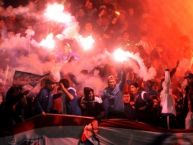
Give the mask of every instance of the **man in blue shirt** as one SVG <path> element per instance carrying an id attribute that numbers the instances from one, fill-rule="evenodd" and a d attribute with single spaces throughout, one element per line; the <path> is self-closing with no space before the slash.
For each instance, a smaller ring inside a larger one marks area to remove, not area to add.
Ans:
<path id="1" fill-rule="evenodd" d="M 121 80 L 117 83 L 115 77 L 112 75 L 111 74 L 108 78 L 108 85 L 104 90 L 102 95 L 103 103 L 107 117 L 123 117 L 124 107 L 124 103 L 122 98 L 123 94 L 123 90 L 125 81 L 125 74 L 124 72 L 121 76 Z"/>
<path id="2" fill-rule="evenodd" d="M 53 91 L 56 86 L 56 82 L 53 82 L 53 81 L 49 79 L 45 79 L 45 86 L 42 88 L 37 96 L 36 100 L 37 102 L 37 110 L 38 108 L 37 112 L 39 113 L 43 113 L 41 114 L 45 115 L 45 113 L 49 113 L 51 110 L 52 105 L 53 101 Z"/>

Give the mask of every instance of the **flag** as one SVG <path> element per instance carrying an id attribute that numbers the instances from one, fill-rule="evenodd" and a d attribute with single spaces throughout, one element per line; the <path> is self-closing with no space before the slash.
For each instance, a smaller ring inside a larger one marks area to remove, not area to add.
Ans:
<path id="1" fill-rule="evenodd" d="M 94 118 L 90 117 L 82 116 L 71 115 L 53 114 L 47 114 L 43 116 L 39 115 L 25 121 L 17 124 L 11 128 L 6 127 L 0 131 L 0 145 L 79 145 L 82 134 L 86 126 L 87 126 L 92 122 Z M 130 121 L 125 119 L 105 119 L 100 121 L 99 126 L 99 132 L 95 135 L 99 139 L 100 145 L 166 145 L 193 145 L 193 129 L 186 130 L 180 129 L 171 129 L 167 130 L 167 129 L 160 128 L 139 122 Z M 97 129 L 93 125 L 93 129 Z"/>
<path id="2" fill-rule="evenodd" d="M 15 71 L 13 78 L 13 84 L 18 85 L 32 85 L 30 86 L 35 87 L 40 81 L 41 80 L 49 75 L 50 74 L 40 75 L 27 72 L 19 71 Z"/>

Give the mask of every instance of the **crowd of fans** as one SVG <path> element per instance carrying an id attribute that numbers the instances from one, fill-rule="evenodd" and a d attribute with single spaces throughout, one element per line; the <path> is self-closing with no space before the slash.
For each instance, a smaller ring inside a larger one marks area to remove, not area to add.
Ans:
<path id="1" fill-rule="evenodd" d="M 26 119 L 38 114 L 46 115 L 46 113 L 67 114 L 76 115 L 91 116 L 98 119 L 115 118 L 124 118 L 129 120 L 142 122 L 151 124 L 156 126 L 168 128 L 185 128 L 189 129 L 192 128 L 191 121 L 192 121 L 193 85 L 193 73 L 188 73 L 184 79 L 188 83 L 184 86 L 174 86 L 171 82 L 178 65 L 176 67 L 170 70 L 166 68 L 164 78 L 158 82 L 153 81 L 155 80 L 142 81 L 136 78 L 133 80 L 127 76 L 128 72 L 125 70 L 121 73 L 120 78 L 118 78 L 112 75 L 108 76 L 107 81 L 107 86 L 100 95 L 96 95 L 94 89 L 85 85 L 83 90 L 77 90 L 79 89 L 70 79 L 62 78 L 58 83 L 51 77 L 44 78 L 41 82 L 41 88 L 38 94 L 30 94 L 30 90 L 26 90 L 23 86 L 15 85 L 11 86 L 6 93 L 5 100 L 1 101 L 0 112 L 4 117 L 1 120 L 1 125 L 6 126 L 13 125 Z M 79 91 L 83 91 L 82 95 L 78 94 Z"/>
<path id="2" fill-rule="evenodd" d="M 140 79 L 132 71 L 125 68 L 118 72 L 117 73 L 119 77 L 112 75 L 103 75 L 106 70 L 103 70 L 106 68 L 100 68 L 101 77 L 107 76 L 107 87 L 103 90 L 101 94 L 95 94 L 95 90 L 89 86 L 84 86 L 82 90 L 77 90 L 80 88 L 68 78 L 62 78 L 58 83 L 50 77 L 42 80 L 41 88 L 38 94 L 29 95 L 30 90 L 25 90 L 22 86 L 14 85 L 9 88 L 4 97 L 1 89 L 2 99 L 0 107 L 0 115 L 4 116 L 1 120 L 1 127 L 9 126 L 25 120 L 37 114 L 45 115 L 47 113 L 68 114 L 75 115 L 92 116 L 98 119 L 113 118 L 125 118 L 129 120 L 147 123 L 157 126 L 169 128 L 185 128 L 189 129 L 193 127 L 191 124 L 193 104 L 193 74 L 190 72 L 186 74 L 185 78 L 180 80 L 175 78 L 175 72 L 178 66 L 178 63 L 172 70 L 167 69 L 165 70 L 163 79 L 153 80 L 144 81 Z M 80 25 L 81 35 L 86 36 L 92 34 L 97 40 L 102 48 L 110 49 L 117 44 L 120 44 L 130 51 L 139 52 L 144 59 L 148 66 L 150 62 L 157 61 L 160 56 L 156 49 L 148 50 L 140 40 L 140 29 L 138 25 L 141 15 L 138 7 L 130 5 L 126 6 L 114 0 L 91 0 L 79 1 L 75 0 L 70 2 L 69 3 L 69 10 L 76 18 Z M 21 28 L 26 29 L 20 26 L 6 25 L 13 23 L 19 25 L 23 24 L 14 22 L 19 21 L 19 18 L 13 17 L 9 17 L 9 18 L 1 20 L 0 28 L 6 28 L 6 32 L 22 32 Z M 4 31 L 1 31 L 1 37 L 4 37 Z M 166 62 L 160 62 L 160 68 Z M 187 83 L 185 85 L 181 85 L 183 81 Z M 110 74 L 110 72 L 105 73 Z"/>

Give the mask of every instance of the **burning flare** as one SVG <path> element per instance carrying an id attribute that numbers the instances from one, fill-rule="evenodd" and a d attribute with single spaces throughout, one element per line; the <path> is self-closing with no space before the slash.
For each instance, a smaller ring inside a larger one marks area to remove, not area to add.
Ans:
<path id="1" fill-rule="evenodd" d="M 79 39 L 79 43 L 83 49 L 83 50 L 87 51 L 93 48 L 93 45 L 95 41 L 92 36 L 84 37 L 83 38 L 80 34 Z"/>
<path id="2" fill-rule="evenodd" d="M 48 4 L 48 5 L 45 11 L 44 16 L 50 20 L 68 25 L 72 22 L 72 17 L 69 12 L 64 11 L 64 6 L 61 4 L 55 3 L 53 4 Z"/>
<path id="3" fill-rule="evenodd" d="M 55 42 L 53 38 L 53 33 L 49 33 L 51 34 L 48 34 L 46 38 L 42 40 L 39 44 L 41 47 L 45 48 L 50 51 L 54 50 L 55 46 Z"/>
<path id="4" fill-rule="evenodd" d="M 128 57 L 132 57 L 131 56 L 130 52 L 126 51 L 125 51 L 121 48 L 117 48 L 113 53 L 113 57 L 115 61 L 119 62 L 123 62 L 128 60 L 130 58 Z"/>
<path id="5" fill-rule="evenodd" d="M 138 69 L 136 69 L 132 66 L 130 66 L 133 70 L 135 73 L 139 75 L 139 77 L 144 78 L 142 79 L 146 81 L 152 79 L 155 77 L 156 73 L 155 69 L 153 67 L 147 68 L 144 63 L 142 58 L 140 57 L 139 53 L 134 54 L 134 53 L 127 51 L 125 51 L 121 48 L 117 48 L 113 53 L 112 55 L 114 60 L 118 62 L 125 62 L 130 60 L 134 60 L 137 64 Z"/>

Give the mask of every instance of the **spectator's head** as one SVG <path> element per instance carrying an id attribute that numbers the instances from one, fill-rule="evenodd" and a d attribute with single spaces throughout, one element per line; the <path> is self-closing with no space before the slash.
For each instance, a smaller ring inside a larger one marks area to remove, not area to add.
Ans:
<path id="1" fill-rule="evenodd" d="M 51 79 L 45 79 L 43 83 L 45 84 L 43 85 L 46 89 L 47 88 L 51 90 L 53 90 L 53 89 L 56 84 L 56 82 L 55 82 Z"/>
<path id="2" fill-rule="evenodd" d="M 65 88 L 69 88 L 70 87 L 70 83 L 68 79 L 61 79 L 60 82 L 61 83 L 63 84 Z"/>
<path id="3" fill-rule="evenodd" d="M 89 0 L 87 0 L 84 5 L 85 9 L 89 10 L 93 9 L 93 2 Z"/>
<path id="4" fill-rule="evenodd" d="M 154 98 L 153 101 L 153 108 L 159 107 L 160 103 L 158 99 Z"/>
<path id="5" fill-rule="evenodd" d="M 97 134 L 99 131 L 99 125 L 97 120 L 93 120 L 91 123 L 92 129 L 94 134 Z"/>
<path id="6" fill-rule="evenodd" d="M 85 15 L 84 9 L 83 8 L 79 8 L 76 13 L 76 18 L 83 18 Z"/>
<path id="7" fill-rule="evenodd" d="M 87 101 L 93 101 L 94 99 L 94 90 L 92 88 L 88 87 L 84 87 L 84 96 Z"/>
<path id="8" fill-rule="evenodd" d="M 111 75 L 109 76 L 108 77 L 108 87 L 113 89 L 116 85 L 116 81 L 115 76 Z"/>
<path id="9" fill-rule="evenodd" d="M 96 136 L 94 135 L 98 134 L 99 130 L 99 127 L 98 120 L 93 120 L 92 122 L 85 126 L 83 134 L 85 135 L 87 139 L 93 137 L 91 136 Z"/>
<path id="10" fill-rule="evenodd" d="M 98 12 L 98 16 L 101 18 L 107 15 L 108 15 L 107 8 L 105 5 L 101 5 L 99 8 Z"/>
<path id="11" fill-rule="evenodd" d="M 130 102 L 130 94 L 129 93 L 125 93 L 123 96 L 123 100 L 124 104 L 129 104 Z"/>
<path id="12" fill-rule="evenodd" d="M 187 79 L 188 83 L 193 82 L 193 74 L 191 73 L 189 73 L 183 78 Z"/>
<path id="13" fill-rule="evenodd" d="M 139 90 L 139 86 L 137 82 L 134 82 L 130 84 L 130 90 L 132 94 L 137 94 Z"/>
<path id="14" fill-rule="evenodd" d="M 145 89 L 149 90 L 153 89 L 154 83 L 152 80 L 149 80 L 145 82 L 144 87 Z"/>
<path id="15" fill-rule="evenodd" d="M 91 22 L 87 22 L 84 26 L 84 31 L 88 33 L 92 34 L 93 30 L 93 26 Z"/>
<path id="16" fill-rule="evenodd" d="M 11 86 L 8 90 L 6 94 L 5 100 L 6 102 L 7 103 L 11 105 L 13 105 L 17 103 L 23 95 L 22 94 L 22 86 L 17 85 L 19 86 L 13 85 L 15 86 Z"/>

